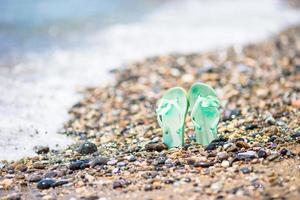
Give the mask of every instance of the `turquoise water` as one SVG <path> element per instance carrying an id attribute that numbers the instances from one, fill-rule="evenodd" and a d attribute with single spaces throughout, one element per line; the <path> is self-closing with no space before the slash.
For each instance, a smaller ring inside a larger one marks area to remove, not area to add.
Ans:
<path id="1" fill-rule="evenodd" d="M 20 0 L 1 0 L 0 7 L 0 57 L 9 54 L 17 54 L 24 51 L 39 51 L 53 47 L 63 47 L 73 45 L 80 45 L 82 34 L 86 34 L 117 23 L 128 23 L 141 20 L 144 15 L 161 5 L 158 1 L 144 0 L 62 0 Z"/>

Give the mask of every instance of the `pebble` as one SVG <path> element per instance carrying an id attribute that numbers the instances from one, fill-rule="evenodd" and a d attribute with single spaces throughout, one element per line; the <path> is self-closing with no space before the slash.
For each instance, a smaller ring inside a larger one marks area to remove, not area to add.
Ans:
<path id="1" fill-rule="evenodd" d="M 41 180 L 42 178 L 42 176 L 37 174 L 32 174 L 28 176 L 27 179 L 29 182 L 37 182 Z"/>
<path id="2" fill-rule="evenodd" d="M 148 151 L 157 151 L 159 152 L 168 148 L 167 147 L 165 144 L 161 143 L 149 143 L 145 145 L 145 149 Z"/>
<path id="3" fill-rule="evenodd" d="M 243 167 L 239 169 L 241 170 L 240 171 L 244 174 L 248 174 L 252 171 L 247 167 Z"/>
<path id="4" fill-rule="evenodd" d="M 291 138 L 296 139 L 300 137 L 300 130 L 290 136 L 293 137 Z"/>
<path id="5" fill-rule="evenodd" d="M 34 149 L 37 154 L 44 154 L 48 153 L 50 149 L 49 148 L 48 146 L 35 146 Z"/>
<path id="6" fill-rule="evenodd" d="M 230 166 L 230 162 L 227 160 L 223 160 L 221 164 L 222 167 L 226 168 Z"/>
<path id="7" fill-rule="evenodd" d="M 264 149 L 260 149 L 257 153 L 258 157 L 261 158 L 266 158 L 267 157 L 267 153 Z"/>
<path id="8" fill-rule="evenodd" d="M 280 154 L 282 155 L 286 155 L 289 151 L 285 148 L 284 148 L 280 150 Z"/>
<path id="9" fill-rule="evenodd" d="M 245 151 L 247 152 L 238 153 L 237 155 L 237 159 L 242 160 L 253 159 L 257 157 L 257 155 L 255 151 Z"/>
<path id="10" fill-rule="evenodd" d="M 116 165 L 118 162 L 118 160 L 114 159 L 113 160 L 109 160 L 107 163 L 107 165 Z"/>
<path id="11" fill-rule="evenodd" d="M 252 130 L 258 128 L 258 125 L 256 124 L 249 124 L 245 126 L 245 130 Z"/>
<path id="12" fill-rule="evenodd" d="M 217 144 L 215 143 L 211 143 L 204 149 L 207 151 L 211 151 L 216 149 L 217 148 Z"/>
<path id="13" fill-rule="evenodd" d="M 246 149 L 250 148 L 250 146 L 247 142 L 239 140 L 239 141 L 236 142 L 236 146 L 240 148 L 246 148 Z"/>
<path id="14" fill-rule="evenodd" d="M 71 162 L 69 166 L 69 169 L 75 171 L 73 170 L 78 170 L 83 169 L 89 167 L 89 164 L 87 162 L 80 160 L 72 162 Z"/>
<path id="15" fill-rule="evenodd" d="M 127 155 L 127 159 L 129 162 L 133 162 L 136 161 L 136 157 L 133 155 L 129 155 L 128 157 Z"/>
<path id="16" fill-rule="evenodd" d="M 43 179 L 37 183 L 37 188 L 40 189 L 50 189 L 48 188 L 52 187 L 52 185 L 56 182 L 52 179 Z"/>
<path id="17" fill-rule="evenodd" d="M 90 166 L 92 167 L 106 165 L 108 163 L 109 159 L 109 158 L 102 156 L 97 158 L 92 161 L 91 160 Z"/>
<path id="18" fill-rule="evenodd" d="M 53 178 L 57 176 L 58 175 L 57 172 L 53 171 L 49 171 L 51 172 L 47 172 L 44 176 L 44 178 Z"/>
<path id="19" fill-rule="evenodd" d="M 214 162 L 207 162 L 203 161 L 199 161 L 194 163 L 194 167 L 200 167 L 207 168 L 214 165 Z"/>
<path id="20" fill-rule="evenodd" d="M 274 125 L 276 122 L 277 121 L 273 118 L 274 117 L 270 115 L 270 117 L 269 115 L 266 119 L 266 122 L 270 125 Z"/>
<path id="21" fill-rule="evenodd" d="M 78 147 L 78 152 L 83 155 L 85 155 L 93 153 L 97 151 L 97 147 L 94 143 L 88 142 L 84 142 L 86 143 L 81 144 L 79 148 Z"/>
<path id="22" fill-rule="evenodd" d="M 146 184 L 144 187 L 144 191 L 152 191 L 153 190 L 153 186 L 150 184 Z"/>
<path id="23" fill-rule="evenodd" d="M 128 164 L 126 163 L 122 161 L 123 162 L 119 162 L 117 163 L 117 167 L 120 167 L 118 168 L 126 166 Z"/>
<path id="24" fill-rule="evenodd" d="M 225 151 L 217 153 L 217 158 L 222 161 L 223 160 L 225 160 L 229 158 L 229 154 L 226 152 Z"/>

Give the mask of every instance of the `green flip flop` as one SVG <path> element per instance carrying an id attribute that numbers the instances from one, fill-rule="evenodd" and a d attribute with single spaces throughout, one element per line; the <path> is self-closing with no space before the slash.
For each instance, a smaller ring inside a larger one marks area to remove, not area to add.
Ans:
<path id="1" fill-rule="evenodd" d="M 185 90 L 180 87 L 175 87 L 168 90 L 158 102 L 158 107 L 156 111 L 157 113 L 157 119 L 160 126 L 163 130 L 163 142 L 170 148 L 175 147 L 179 147 L 183 146 L 184 142 L 184 127 L 185 119 L 188 108 L 188 103 Z"/>
<path id="2" fill-rule="evenodd" d="M 201 83 L 194 83 L 190 89 L 188 97 L 190 106 L 191 114 L 191 118 L 195 128 L 196 136 L 196 142 L 203 145 L 208 145 L 212 141 L 217 138 L 217 126 L 219 121 L 220 115 L 219 108 L 219 100 L 217 99 L 217 95 L 214 89 L 208 85 Z"/>

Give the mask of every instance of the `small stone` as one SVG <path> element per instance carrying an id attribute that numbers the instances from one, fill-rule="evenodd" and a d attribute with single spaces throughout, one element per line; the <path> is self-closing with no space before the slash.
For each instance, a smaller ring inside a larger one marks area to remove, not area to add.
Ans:
<path id="1" fill-rule="evenodd" d="M 211 184 L 210 188 L 216 193 L 220 192 L 221 191 L 223 187 L 223 183 L 221 181 L 217 181 L 219 182 L 216 182 L 212 184 Z"/>
<path id="2" fill-rule="evenodd" d="M 126 166 L 128 164 L 124 162 L 118 162 L 117 165 L 117 167 L 120 167 L 118 168 Z"/>
<path id="3" fill-rule="evenodd" d="M 50 149 L 49 148 L 48 146 L 35 146 L 34 149 L 37 154 L 44 154 L 48 153 Z"/>
<path id="4" fill-rule="evenodd" d="M 49 171 L 51 172 L 47 172 L 44 176 L 44 178 L 53 178 L 57 176 L 58 175 L 57 172 L 53 171 Z"/>
<path id="5" fill-rule="evenodd" d="M 191 178 L 189 177 L 185 177 L 184 180 L 184 182 L 188 182 L 187 183 L 191 182 Z"/>
<path id="6" fill-rule="evenodd" d="M 260 149 L 257 153 L 258 157 L 261 158 L 266 158 L 267 157 L 267 153 L 264 149 Z"/>
<path id="7" fill-rule="evenodd" d="M 235 144 L 231 144 L 229 145 L 224 149 L 228 152 L 234 152 L 238 151 L 238 149 L 236 145 Z"/>
<path id="8" fill-rule="evenodd" d="M 56 182 L 52 179 L 44 179 L 40 181 L 39 181 L 37 185 L 37 188 L 40 189 L 50 189 L 48 188 L 52 187 L 52 185 Z"/>
<path id="9" fill-rule="evenodd" d="M 163 182 L 166 184 L 173 184 L 174 182 L 174 180 L 172 179 L 167 179 Z"/>
<path id="10" fill-rule="evenodd" d="M 40 162 L 36 162 L 33 164 L 33 168 L 38 169 L 44 169 L 45 167 L 46 166 L 42 163 Z"/>
<path id="11" fill-rule="evenodd" d="M 236 146 L 240 148 L 245 148 L 246 149 L 250 148 L 250 146 L 247 142 L 239 140 L 239 141 L 236 142 Z"/>
<path id="12" fill-rule="evenodd" d="M 217 158 L 222 161 L 223 160 L 225 160 L 229 158 L 229 156 L 227 152 L 224 151 L 222 152 L 217 153 Z"/>
<path id="13" fill-rule="evenodd" d="M 161 143 L 149 143 L 145 145 L 145 149 L 148 151 L 157 151 L 159 152 L 168 148 L 167 147 L 165 144 Z"/>
<path id="14" fill-rule="evenodd" d="M 224 112 L 223 119 L 224 121 L 231 120 L 232 120 L 241 114 L 241 110 L 239 109 L 233 109 L 229 110 L 225 110 Z"/>
<path id="15" fill-rule="evenodd" d="M 266 119 L 266 122 L 270 125 L 274 125 L 276 122 L 277 121 L 273 118 L 274 117 L 270 115 L 270 117 L 269 115 Z"/>
<path id="16" fill-rule="evenodd" d="M 258 128 L 258 125 L 256 124 L 249 124 L 245 126 L 245 130 L 252 130 Z"/>
<path id="17" fill-rule="evenodd" d="M 282 148 L 284 149 L 281 149 L 280 153 L 281 155 L 285 155 L 289 152 L 288 151 L 286 148 Z"/>
<path id="18" fill-rule="evenodd" d="M 118 162 L 118 160 L 114 159 L 109 161 L 108 160 L 107 165 L 116 165 Z"/>
<path id="19" fill-rule="evenodd" d="M 94 143 L 88 142 L 86 142 L 81 145 L 80 146 L 78 150 L 79 153 L 83 155 L 85 155 L 93 153 L 97 151 L 97 147 Z"/>
<path id="20" fill-rule="evenodd" d="M 223 160 L 221 164 L 222 167 L 226 168 L 230 166 L 230 162 L 227 160 Z"/>
<path id="21" fill-rule="evenodd" d="M 204 149 L 207 151 L 211 151 L 216 149 L 217 147 L 216 143 L 211 143 Z"/>
<path id="22" fill-rule="evenodd" d="M 300 137 L 300 130 L 290 136 L 293 137 L 291 138 L 296 139 Z"/>
<path id="23" fill-rule="evenodd" d="M 246 160 L 253 159 L 257 157 L 257 155 L 255 151 L 245 151 L 247 152 L 238 153 L 237 155 L 237 159 L 242 160 Z"/>
<path id="24" fill-rule="evenodd" d="M 99 157 L 93 160 L 90 164 L 91 167 L 99 166 L 106 165 L 108 163 L 109 159 L 106 157 L 103 156 Z"/>
<path id="25" fill-rule="evenodd" d="M 194 162 L 194 167 L 200 167 L 207 168 L 214 165 L 214 163 L 212 162 L 199 161 L 195 163 Z"/>
<path id="26" fill-rule="evenodd" d="M 153 190 L 153 186 L 150 184 L 146 184 L 144 187 L 144 191 L 152 191 Z"/>
<path id="27" fill-rule="evenodd" d="M 74 171 L 75 170 L 83 169 L 89 167 L 89 164 L 81 160 L 76 161 L 72 162 L 69 166 L 69 169 Z"/>
<path id="28" fill-rule="evenodd" d="M 129 155 L 127 158 L 127 159 L 129 162 L 133 162 L 136 161 L 136 157 L 133 155 Z"/>
<path id="29" fill-rule="evenodd" d="M 243 167 L 239 169 L 241 170 L 240 171 L 244 174 L 248 174 L 252 171 L 247 167 Z"/>
<path id="30" fill-rule="evenodd" d="M 42 176 L 37 174 L 32 174 L 28 176 L 27 179 L 29 182 L 37 182 L 41 180 L 42 178 Z"/>

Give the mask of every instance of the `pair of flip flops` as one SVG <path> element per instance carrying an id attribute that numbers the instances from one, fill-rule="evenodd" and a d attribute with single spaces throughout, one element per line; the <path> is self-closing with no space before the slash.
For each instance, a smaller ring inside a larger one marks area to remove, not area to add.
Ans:
<path id="1" fill-rule="evenodd" d="M 194 83 L 187 95 L 184 89 L 180 87 L 175 87 L 168 90 L 158 102 L 157 115 L 157 119 L 159 124 L 163 131 L 163 141 L 169 148 L 178 147 L 182 147 L 184 144 L 184 134 L 185 120 L 187 113 L 190 107 L 191 115 L 191 119 L 194 125 L 196 136 L 196 142 L 205 146 L 209 144 L 212 140 L 216 139 L 217 135 L 217 125 L 219 120 L 220 114 L 219 109 L 219 102 L 216 93 L 214 89 L 208 85 L 201 83 Z"/>

